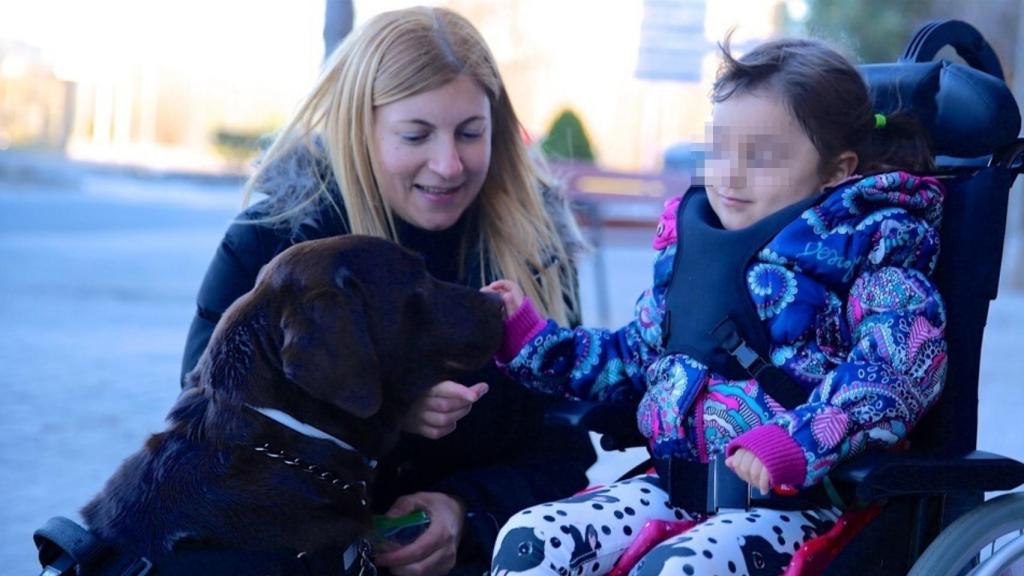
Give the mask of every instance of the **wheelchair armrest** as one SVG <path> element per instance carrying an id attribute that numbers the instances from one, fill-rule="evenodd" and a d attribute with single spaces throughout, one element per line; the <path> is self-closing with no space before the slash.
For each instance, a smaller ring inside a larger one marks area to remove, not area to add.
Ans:
<path id="1" fill-rule="evenodd" d="M 616 450 L 645 445 L 645 440 L 637 428 L 635 408 L 625 405 L 578 400 L 564 400 L 550 406 L 545 415 L 546 424 L 586 429 L 601 434 L 601 447 L 607 450 Z"/>
<path id="2" fill-rule="evenodd" d="M 841 484 L 854 486 L 857 500 L 867 502 L 897 496 L 939 494 L 951 492 L 982 492 L 1010 490 L 1024 484 L 1024 463 L 998 455 L 981 451 L 973 451 L 958 457 L 925 455 L 911 453 L 895 454 L 874 452 L 859 457 L 836 468 L 829 476 Z M 635 412 L 631 407 L 616 404 L 574 400 L 553 403 L 544 416 L 548 424 L 587 429 L 602 434 L 601 445 L 605 450 L 618 450 L 647 444 L 637 428 Z"/>
<path id="3" fill-rule="evenodd" d="M 857 499 L 864 502 L 896 496 L 935 494 L 960 491 L 981 492 L 1011 490 L 1024 483 L 1024 463 L 988 452 L 974 451 L 958 457 L 878 453 L 866 455 L 839 466 L 830 476 L 834 481 L 855 485 Z"/>

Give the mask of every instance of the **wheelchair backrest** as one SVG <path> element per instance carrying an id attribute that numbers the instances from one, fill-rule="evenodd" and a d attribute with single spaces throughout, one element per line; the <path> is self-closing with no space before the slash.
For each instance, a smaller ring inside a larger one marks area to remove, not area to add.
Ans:
<path id="1" fill-rule="evenodd" d="M 897 63 L 860 66 L 870 87 L 876 111 L 887 114 L 899 111 L 913 113 L 929 133 L 938 175 L 947 189 L 941 233 L 941 249 L 935 278 L 947 308 L 948 373 L 945 388 L 939 400 L 911 436 L 912 450 L 952 456 L 976 449 L 980 357 L 989 304 L 997 295 L 1002 257 L 1009 190 L 1020 170 L 1024 147 L 1018 137 L 1022 120 L 1017 104 L 1003 80 L 999 64 L 987 43 L 974 28 L 956 20 L 929 24 L 911 43 L 903 59 Z M 916 62 L 912 59 L 931 59 L 941 46 L 929 33 L 955 48 L 972 67 L 946 61 Z"/>

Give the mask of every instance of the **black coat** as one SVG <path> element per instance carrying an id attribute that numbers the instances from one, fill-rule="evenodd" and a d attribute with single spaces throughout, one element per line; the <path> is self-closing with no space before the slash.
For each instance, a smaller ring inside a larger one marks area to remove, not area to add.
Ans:
<path id="1" fill-rule="evenodd" d="M 438 491 L 459 497 L 467 506 L 467 516 L 457 572 L 478 573 L 487 569 L 498 529 L 513 513 L 532 505 L 566 497 L 586 486 L 586 470 L 597 458 L 585 431 L 550 427 L 543 422 L 544 409 L 556 399 L 537 395 L 510 381 L 493 364 L 463 382 L 469 386 L 481 380 L 490 383 L 490 389 L 450 435 L 435 441 L 405 433 L 397 450 L 382 461 L 373 499 L 376 510 L 384 511 L 401 495 L 422 491 Z M 262 266 L 293 243 L 346 233 L 346 222 L 330 208 L 319 209 L 296 226 L 243 223 L 265 213 L 263 203 L 251 207 L 229 228 L 210 265 L 198 295 L 198 307 L 186 344 L 181 376 L 194 368 L 221 314 L 239 296 L 251 289 Z M 449 230 L 433 234 L 404 224 L 398 231 L 404 245 L 422 254 L 432 275 L 479 288 L 479 272 L 473 269 L 474 257 L 466 257 L 464 271 L 451 255 L 456 254 L 464 222 Z"/>

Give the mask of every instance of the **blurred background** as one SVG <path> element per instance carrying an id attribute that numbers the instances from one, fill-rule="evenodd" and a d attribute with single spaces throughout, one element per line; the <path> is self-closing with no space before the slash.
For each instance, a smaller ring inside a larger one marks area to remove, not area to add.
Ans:
<path id="1" fill-rule="evenodd" d="M 176 395 L 181 352 L 201 277 L 228 223 L 241 207 L 240 187 L 260 149 L 311 86 L 324 57 L 350 29 L 376 13 L 423 2 L 398 1 L 112 0 L 0 0 L 0 388 L 5 400 L 0 411 L 0 565 L 9 574 L 31 573 L 35 562 L 30 533 L 51 515 L 74 515 L 125 457 L 157 429 Z M 546 155 L 573 195 L 581 222 L 596 248 L 581 260 L 582 297 L 586 322 L 614 326 L 628 321 L 634 299 L 648 283 L 652 229 L 666 196 L 683 192 L 700 160 L 710 85 L 717 65 L 715 46 L 734 27 L 733 45 L 739 50 L 777 34 L 815 35 L 827 39 L 860 63 L 895 60 L 919 25 L 934 18 L 961 18 L 978 27 L 996 50 L 1018 101 L 1024 93 L 1024 7 L 1020 0 L 620 0 L 451 0 L 426 3 L 454 8 L 476 24 L 493 49 L 529 141 Z M 1012 195 L 1001 292 L 990 315 L 982 367 L 980 447 L 1024 459 L 1024 435 L 1011 424 L 1024 408 L 1023 363 L 1018 342 L 1024 333 L 1024 211 L 1019 184 Z M 606 454 L 591 477 L 605 480 L 620 463 Z"/>

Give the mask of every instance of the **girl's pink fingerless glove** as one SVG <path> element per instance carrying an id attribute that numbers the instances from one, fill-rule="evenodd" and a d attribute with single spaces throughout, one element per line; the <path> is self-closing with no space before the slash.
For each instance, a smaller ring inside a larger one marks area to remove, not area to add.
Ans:
<path id="1" fill-rule="evenodd" d="M 531 300 L 527 296 L 517 311 L 516 311 L 504 321 L 504 335 L 502 344 L 495 356 L 499 363 L 506 364 L 512 360 L 532 338 L 538 334 L 545 326 L 547 322 L 538 312 L 533 305 Z"/>

